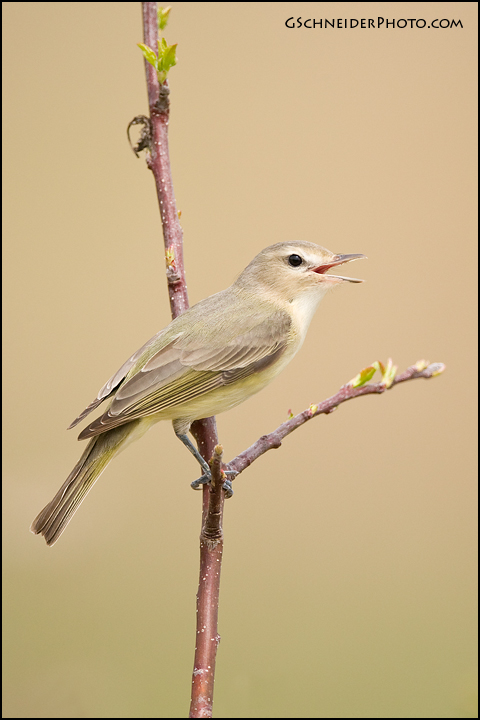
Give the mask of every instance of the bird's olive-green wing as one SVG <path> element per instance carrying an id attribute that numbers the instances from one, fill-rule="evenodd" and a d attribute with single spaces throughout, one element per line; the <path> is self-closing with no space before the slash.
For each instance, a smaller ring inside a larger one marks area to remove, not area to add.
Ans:
<path id="1" fill-rule="evenodd" d="M 217 337 L 216 342 L 203 343 L 196 335 L 181 335 L 150 357 L 143 367 L 119 387 L 107 412 L 89 425 L 80 435 L 79 439 L 90 437 L 132 420 L 157 413 L 165 409 L 194 399 L 217 388 L 230 384 L 268 367 L 284 352 L 288 342 L 291 319 L 287 313 L 277 310 L 245 333 L 234 336 L 230 341 L 220 345 Z"/>
<path id="2" fill-rule="evenodd" d="M 74 427 L 79 423 L 91 412 L 105 400 L 113 394 L 120 384 L 125 378 L 128 373 L 135 365 L 144 352 L 159 339 L 164 332 L 164 329 L 154 336 L 130 357 L 121 367 L 104 385 L 100 390 L 95 398 L 69 426 L 68 430 Z"/>

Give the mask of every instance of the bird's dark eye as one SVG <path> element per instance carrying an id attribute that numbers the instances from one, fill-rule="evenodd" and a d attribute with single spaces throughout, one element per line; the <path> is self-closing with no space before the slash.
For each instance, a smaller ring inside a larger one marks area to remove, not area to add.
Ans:
<path id="1" fill-rule="evenodd" d="M 303 259 L 297 254 L 293 254 L 289 256 L 288 261 L 290 265 L 294 267 L 298 267 L 303 263 Z"/>

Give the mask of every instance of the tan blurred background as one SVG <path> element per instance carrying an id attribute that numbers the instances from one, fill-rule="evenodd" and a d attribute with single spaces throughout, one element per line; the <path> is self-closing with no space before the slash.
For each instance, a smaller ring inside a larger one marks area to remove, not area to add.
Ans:
<path id="1" fill-rule="evenodd" d="M 300 354 L 273 386 L 217 421 L 227 460 L 301 408 L 329 396 L 371 361 L 392 356 L 401 369 L 421 358 L 446 362 L 448 372 L 430 382 L 415 381 L 383 396 L 357 400 L 299 430 L 240 477 L 226 511 L 215 717 L 475 717 L 475 579 L 476 207 L 476 3 L 185 3 L 174 3 L 166 40 L 178 43 L 179 64 L 171 71 L 171 152 L 175 188 L 185 234 L 185 254 L 191 303 L 227 286 L 263 246 L 292 239 L 314 241 L 334 251 L 369 255 L 352 273 L 368 280 L 363 286 L 344 286 L 322 302 Z M 4 3 L 5 138 L 4 569 L 5 717 L 186 717 L 193 657 L 201 496 L 188 488 L 198 469 L 164 422 L 112 463 L 53 550 L 27 531 L 31 520 L 55 493 L 79 457 L 82 448 L 65 428 L 127 357 L 169 320 L 160 225 L 152 177 L 126 144 L 126 126 L 134 115 L 146 112 L 140 3 Z M 462 19 L 463 29 L 327 30 L 285 28 L 286 18 L 305 17 Z"/>

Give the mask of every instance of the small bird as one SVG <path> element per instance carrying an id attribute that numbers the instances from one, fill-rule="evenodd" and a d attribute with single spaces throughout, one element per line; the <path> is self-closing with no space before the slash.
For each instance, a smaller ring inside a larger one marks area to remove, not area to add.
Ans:
<path id="1" fill-rule="evenodd" d="M 267 247 L 256 256 L 230 287 L 201 301 L 176 318 L 131 356 L 100 390 L 96 398 L 69 426 L 74 427 L 105 400 L 110 400 L 107 410 L 81 431 L 78 440 L 90 439 L 80 459 L 54 498 L 33 521 L 30 531 L 44 536 L 48 546 L 55 543 L 95 482 L 115 455 L 141 436 L 158 420 L 171 420 L 176 434 L 202 466 L 203 475 L 193 486 L 211 480 L 209 467 L 187 435 L 193 421 L 229 410 L 259 391 L 274 379 L 300 349 L 316 308 L 328 289 L 345 281 L 358 283 L 363 281 L 325 273 L 332 268 L 365 256 L 361 254 L 335 254 L 311 242 L 282 242 Z"/>

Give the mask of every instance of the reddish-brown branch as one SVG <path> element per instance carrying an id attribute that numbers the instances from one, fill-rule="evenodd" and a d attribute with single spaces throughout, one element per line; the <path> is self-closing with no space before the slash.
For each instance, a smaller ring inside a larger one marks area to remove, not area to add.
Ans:
<path id="1" fill-rule="evenodd" d="M 389 389 L 382 383 L 368 384 L 355 388 L 350 384 L 344 385 L 335 395 L 289 419 L 271 433 L 260 438 L 251 446 L 228 463 L 228 468 L 238 474 L 242 472 L 263 454 L 269 450 L 280 447 L 283 439 L 288 435 L 306 422 L 319 415 L 332 413 L 340 404 L 357 397 L 372 394 L 380 394 L 405 381 L 420 378 L 428 379 L 442 372 L 445 367 L 442 363 L 432 363 L 421 371 L 415 365 L 408 368 L 402 373 L 397 375 Z"/>
<path id="2" fill-rule="evenodd" d="M 177 317 L 189 307 L 183 257 L 183 232 L 179 221 L 172 180 L 168 143 L 169 95 L 168 81 L 159 86 L 155 68 L 145 60 L 150 117 L 150 151 L 147 157 L 147 163 L 154 176 L 163 229 L 169 298 L 172 317 Z M 207 485 L 203 486 L 202 532 L 200 546 L 200 576 L 197 597 L 197 639 L 195 653 L 190 717 L 211 717 L 216 652 L 219 639 L 217 625 L 219 588 L 223 541 L 213 543 L 204 536 L 204 531 L 215 518 L 221 528 L 223 509 L 223 492 L 220 481 L 212 493 Z M 194 422 L 192 432 L 197 442 L 200 453 L 207 461 L 213 456 L 218 440 L 214 417 Z M 144 44 L 156 51 L 158 41 L 157 2 L 143 2 Z"/>
<path id="3" fill-rule="evenodd" d="M 151 145 L 147 163 L 154 176 L 162 223 L 167 267 L 167 278 L 170 306 L 173 319 L 189 307 L 183 259 L 183 232 L 179 221 L 174 192 L 171 171 L 168 142 L 169 106 L 169 90 L 167 81 L 160 86 L 157 77 L 155 68 L 145 60 L 150 117 Z M 144 44 L 157 51 L 158 38 L 157 19 L 157 2 L 143 2 Z"/>
<path id="4" fill-rule="evenodd" d="M 218 481 L 220 475 L 221 459 L 215 451 L 218 441 L 215 418 L 209 418 L 193 423 L 191 431 L 195 438 L 200 452 L 205 459 L 213 458 L 212 465 L 212 486 L 203 485 L 202 531 L 200 537 L 200 568 L 197 598 L 196 637 L 189 718 L 212 717 L 213 696 L 217 648 L 220 638 L 218 631 L 218 610 L 221 568 L 223 549 L 223 535 L 222 528 L 224 495 L 222 483 Z"/>
<path id="5" fill-rule="evenodd" d="M 224 496 L 222 488 L 224 477 L 222 471 L 222 447 L 217 445 L 214 450 L 211 466 L 212 472 L 212 483 L 208 489 L 209 501 L 209 508 L 204 514 L 204 521 L 200 539 L 201 549 L 200 582 L 197 598 L 197 617 L 195 659 L 193 674 L 191 702 L 189 718 L 212 717 L 213 695 L 216 655 L 220 637 L 218 633 L 218 615 L 220 580 L 223 546 L 223 531 L 222 527 Z"/>

